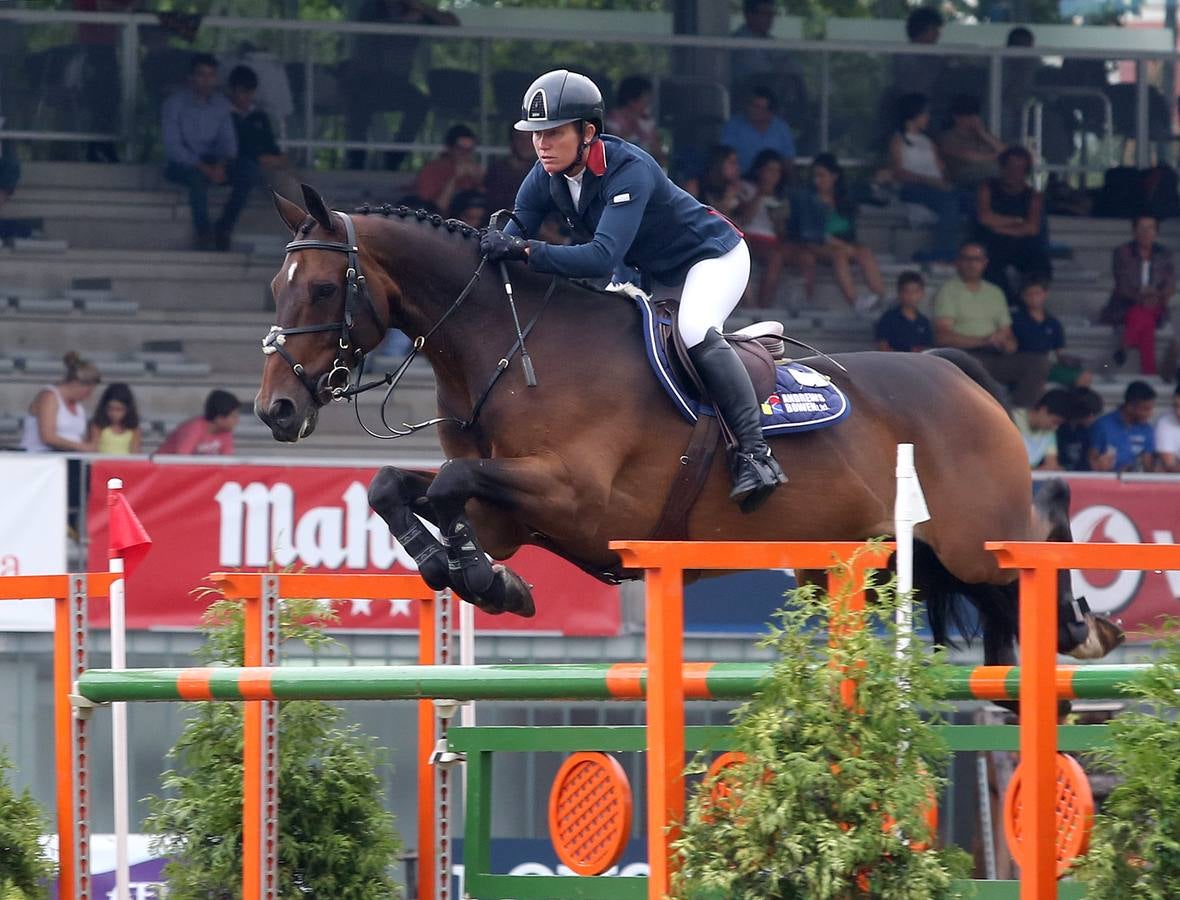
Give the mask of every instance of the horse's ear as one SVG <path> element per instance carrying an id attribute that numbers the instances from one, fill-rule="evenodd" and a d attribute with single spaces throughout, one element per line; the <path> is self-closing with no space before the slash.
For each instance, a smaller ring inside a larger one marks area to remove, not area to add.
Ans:
<path id="1" fill-rule="evenodd" d="M 276 210 L 284 222 L 294 234 L 307 218 L 307 213 L 299 206 L 273 190 L 272 197 Z"/>
<path id="2" fill-rule="evenodd" d="M 305 183 L 301 187 L 308 212 L 320 226 L 329 232 L 333 230 L 333 221 L 330 213 L 321 197 L 315 189 Z"/>

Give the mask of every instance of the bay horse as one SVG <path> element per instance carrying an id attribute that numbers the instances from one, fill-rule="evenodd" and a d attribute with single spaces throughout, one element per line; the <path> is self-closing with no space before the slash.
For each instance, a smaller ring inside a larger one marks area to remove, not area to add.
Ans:
<path id="1" fill-rule="evenodd" d="M 524 545 L 540 545 L 604 579 L 629 576 L 607 544 L 614 539 L 649 539 L 671 490 L 692 428 L 675 410 L 650 371 L 643 344 L 640 314 L 632 302 L 513 264 L 508 267 L 539 382 L 531 387 L 516 353 L 518 330 L 495 269 L 481 265 L 477 228 L 402 208 L 333 213 L 314 189 L 303 186 L 305 209 L 275 194 L 276 209 L 295 237 L 271 286 L 277 309 L 254 411 L 279 441 L 294 442 L 313 433 L 318 408 L 352 383 L 350 370 L 395 327 L 412 337 L 436 375 L 440 441 L 447 460 L 437 473 L 383 467 L 369 486 L 370 504 L 417 562 L 422 576 L 435 590 L 448 587 L 487 612 L 533 615 L 531 587 L 501 563 Z M 804 361 L 834 380 L 851 399 L 853 414 L 826 429 L 773 439 L 774 452 L 790 477 L 756 513 L 743 514 L 731 500 L 723 454 L 717 455 L 686 521 L 685 540 L 859 541 L 892 533 L 896 444 L 912 443 L 931 518 L 916 528 L 915 585 L 928 608 L 936 641 L 944 642 L 964 598 L 977 607 L 987 663 L 1015 662 L 1016 572 L 1000 569 L 984 541 L 1070 539 L 1065 483 L 1041 491 L 1035 504 L 1023 440 L 1000 403 L 966 372 L 972 361 L 962 353 L 958 363 L 925 354 L 858 352 Z M 1080 608 L 1061 579 L 1059 650 L 1089 657 L 1104 655 L 1122 639 L 1117 626 Z M 418 519 L 437 525 L 441 543 Z"/>

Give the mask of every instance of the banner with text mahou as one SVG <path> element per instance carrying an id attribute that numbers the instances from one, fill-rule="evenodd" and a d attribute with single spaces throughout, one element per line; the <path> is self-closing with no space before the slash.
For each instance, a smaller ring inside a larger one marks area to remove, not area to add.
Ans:
<path id="1" fill-rule="evenodd" d="M 190 628 L 196 625 L 209 601 L 190 594 L 210 572 L 221 570 L 265 570 L 271 563 L 301 571 L 355 573 L 410 572 L 417 567 L 367 503 L 366 491 L 375 469 L 353 468 L 160 464 L 144 461 L 95 462 L 91 468 L 88 514 L 90 570 L 107 569 L 107 478 L 123 478 L 125 494 L 153 541 L 151 550 L 127 581 L 128 628 Z M 538 615 L 532 619 L 475 613 L 478 629 L 602 636 L 618 634 L 621 619 L 619 589 L 600 583 L 562 560 L 535 548 L 525 548 L 509 563 L 533 586 Z M 417 612 L 410 601 L 346 601 L 337 605 L 341 629 L 416 630 Z M 106 604 L 96 604 L 91 612 L 95 626 L 105 627 Z"/>

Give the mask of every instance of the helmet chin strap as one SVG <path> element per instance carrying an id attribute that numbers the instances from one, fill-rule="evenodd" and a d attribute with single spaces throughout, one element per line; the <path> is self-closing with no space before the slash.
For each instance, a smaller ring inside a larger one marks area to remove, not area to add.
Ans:
<path id="1" fill-rule="evenodd" d="M 591 141 L 585 141 L 586 120 L 579 120 L 579 131 L 580 133 L 577 153 L 573 161 L 561 174 L 565 176 L 572 177 L 572 171 L 579 166 L 583 164 L 583 158 L 586 150 L 590 145 Z"/>

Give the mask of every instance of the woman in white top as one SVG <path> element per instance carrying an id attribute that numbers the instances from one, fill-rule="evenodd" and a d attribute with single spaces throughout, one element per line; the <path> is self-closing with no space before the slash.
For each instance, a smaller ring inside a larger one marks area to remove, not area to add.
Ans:
<path id="1" fill-rule="evenodd" d="M 890 141 L 889 156 L 892 177 L 900 186 L 899 198 L 905 203 L 918 203 L 932 210 L 937 217 L 932 246 L 927 259 L 952 262 L 957 254 L 960 237 L 961 221 L 959 196 L 947 177 L 945 167 L 935 144 L 925 133 L 930 121 L 929 102 L 923 94 L 905 94 L 897 100 L 897 128 Z"/>
<path id="2" fill-rule="evenodd" d="M 65 376 L 60 382 L 43 388 L 33 400 L 23 421 L 21 448 L 33 452 L 89 452 L 94 450 L 93 444 L 87 440 L 88 417 L 82 403 L 90 397 L 100 380 L 99 372 L 93 364 L 83 359 L 75 352 L 71 351 L 64 356 Z"/>

